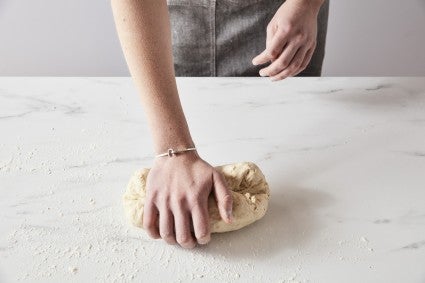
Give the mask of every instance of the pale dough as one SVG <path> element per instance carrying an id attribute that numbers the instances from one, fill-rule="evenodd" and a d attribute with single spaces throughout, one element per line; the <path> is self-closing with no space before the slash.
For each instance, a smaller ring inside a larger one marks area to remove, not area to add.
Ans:
<path id="1" fill-rule="evenodd" d="M 236 230 L 248 225 L 263 217 L 267 211 L 270 194 L 269 187 L 263 174 L 257 165 L 251 162 L 239 162 L 239 163 L 220 165 L 215 167 L 224 177 L 233 196 L 233 211 L 234 221 L 230 224 L 224 222 L 220 216 L 213 193 L 209 194 L 208 207 L 210 218 L 210 225 L 212 233 L 226 232 Z M 146 179 L 150 169 L 144 168 L 136 171 L 129 181 L 126 191 L 123 196 L 124 209 L 127 217 L 133 226 L 143 228 L 143 209 L 145 201 L 146 191 Z"/>

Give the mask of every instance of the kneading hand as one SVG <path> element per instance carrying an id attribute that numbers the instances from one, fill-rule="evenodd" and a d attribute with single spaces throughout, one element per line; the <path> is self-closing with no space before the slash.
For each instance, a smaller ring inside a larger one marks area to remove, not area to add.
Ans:
<path id="1" fill-rule="evenodd" d="M 188 152 L 171 157 L 161 157 L 156 159 L 146 179 L 146 201 L 144 206 L 143 227 L 153 239 L 161 238 L 170 244 L 179 244 L 185 248 L 193 248 L 197 243 L 206 245 L 210 240 L 210 230 L 208 208 L 208 196 L 213 190 L 222 219 L 228 223 L 232 222 L 232 196 L 224 178 L 215 168 L 199 157 L 196 152 Z"/>
<path id="2" fill-rule="evenodd" d="M 317 26 L 317 17 L 320 7 L 323 2 L 322 0 L 286 0 L 278 10 L 270 22 L 267 27 L 267 32 L 266 49 L 252 60 L 253 65 L 263 64 L 270 61 L 272 64 L 260 70 L 260 76 L 269 76 L 274 81 L 283 79 L 289 76 L 295 76 L 306 68 L 311 59 L 316 46 Z"/>

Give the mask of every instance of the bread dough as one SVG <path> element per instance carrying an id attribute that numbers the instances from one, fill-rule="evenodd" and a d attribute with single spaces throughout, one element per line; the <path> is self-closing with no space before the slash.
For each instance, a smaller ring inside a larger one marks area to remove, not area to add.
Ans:
<path id="1" fill-rule="evenodd" d="M 270 195 L 269 187 L 263 174 L 257 165 L 251 162 L 238 162 L 240 163 L 227 164 L 215 167 L 224 177 L 233 197 L 233 213 L 234 221 L 229 224 L 223 221 L 219 213 L 215 198 L 213 193 L 209 194 L 208 205 L 210 220 L 211 233 L 217 233 L 231 231 L 239 229 L 252 223 L 258 220 L 264 216 L 268 207 L 268 203 Z M 150 169 L 144 168 L 136 171 L 129 181 L 126 191 L 123 196 L 123 201 L 125 213 L 131 224 L 137 227 L 143 228 L 143 211 L 146 194 L 146 179 Z"/>

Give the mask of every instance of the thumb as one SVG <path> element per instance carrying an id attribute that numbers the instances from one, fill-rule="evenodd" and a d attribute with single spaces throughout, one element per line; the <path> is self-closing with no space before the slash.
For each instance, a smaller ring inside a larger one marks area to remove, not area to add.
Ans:
<path id="1" fill-rule="evenodd" d="M 226 181 L 221 173 L 214 169 L 213 177 L 214 193 L 221 218 L 226 222 L 230 224 L 233 220 L 233 211 L 232 213 L 233 199 L 231 193 L 227 185 Z"/>

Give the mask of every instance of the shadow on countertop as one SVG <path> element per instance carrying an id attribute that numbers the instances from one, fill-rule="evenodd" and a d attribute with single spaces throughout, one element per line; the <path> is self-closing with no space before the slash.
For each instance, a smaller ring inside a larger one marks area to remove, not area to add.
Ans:
<path id="1" fill-rule="evenodd" d="M 319 232 L 322 228 L 318 221 L 316 211 L 320 208 L 327 206 L 331 203 L 331 197 L 326 193 L 320 191 L 297 187 L 273 186 L 275 188 L 271 193 L 268 210 L 265 216 L 256 222 L 241 229 L 233 232 L 221 233 L 212 234 L 212 239 L 208 245 L 198 247 L 198 252 L 203 252 L 214 255 L 218 255 L 233 258 L 248 258 L 265 259 L 278 255 L 286 249 L 292 250 L 299 249 Z"/>

